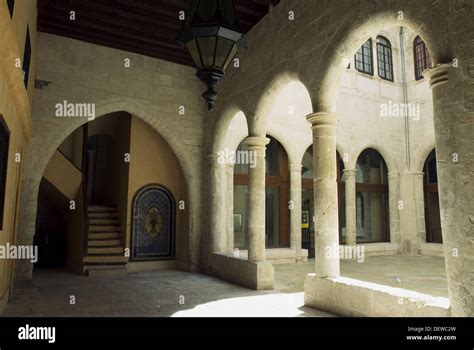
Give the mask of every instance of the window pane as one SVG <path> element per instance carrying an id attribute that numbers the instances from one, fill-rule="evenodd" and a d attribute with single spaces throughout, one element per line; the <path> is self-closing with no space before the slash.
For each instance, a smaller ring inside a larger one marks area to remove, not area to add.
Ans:
<path id="1" fill-rule="evenodd" d="M 279 201 L 278 199 L 279 189 L 275 187 L 266 187 L 265 190 L 265 242 L 266 247 L 277 247 L 279 244 Z"/>
<path id="2" fill-rule="evenodd" d="M 392 70 L 393 72 L 392 59 L 392 51 L 390 42 L 386 39 L 382 37 L 378 37 L 377 52 L 377 60 L 379 68 L 378 71 L 380 77 L 384 79 L 392 81 L 393 77 Z"/>
<path id="3" fill-rule="evenodd" d="M 388 241 L 388 194 L 384 193 L 364 192 L 356 192 L 356 213 L 357 235 L 357 242 L 383 242 Z"/>
<path id="4" fill-rule="evenodd" d="M 367 42 L 362 45 L 355 55 L 355 67 L 358 71 L 372 75 L 373 70 L 372 63 L 372 45 L 371 40 L 370 38 Z"/>
<path id="5" fill-rule="evenodd" d="M 303 157 L 302 164 L 302 178 L 307 179 L 313 179 L 313 151 L 311 146 L 305 153 Z"/>
<path id="6" fill-rule="evenodd" d="M 248 174 L 249 168 L 249 153 L 248 146 L 245 142 L 241 142 L 238 147 L 236 152 L 235 159 L 234 169 L 234 173 L 239 174 Z"/>
<path id="7" fill-rule="evenodd" d="M 378 152 L 372 149 L 368 149 L 363 152 L 358 158 L 356 166 L 357 170 L 356 175 L 356 183 L 377 184 L 387 184 L 388 182 L 387 172 L 385 163 L 383 159 Z"/>
<path id="8" fill-rule="evenodd" d="M 248 185 L 234 185 L 234 247 L 241 249 L 248 249 L 248 235 L 247 231 L 248 211 Z"/>

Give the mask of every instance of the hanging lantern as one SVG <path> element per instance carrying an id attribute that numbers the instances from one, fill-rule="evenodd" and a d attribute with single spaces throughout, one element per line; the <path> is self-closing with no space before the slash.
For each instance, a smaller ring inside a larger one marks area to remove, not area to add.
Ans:
<path id="1" fill-rule="evenodd" d="M 244 44 L 244 36 L 240 29 L 238 19 L 234 5 L 233 0 L 193 0 L 183 29 L 178 39 L 178 41 L 185 45 L 193 60 L 197 69 L 197 76 L 207 87 L 207 91 L 202 95 L 206 101 L 209 110 L 213 109 L 217 96 L 216 85 L 223 77 L 226 69 L 232 61 L 236 54 L 239 48 L 242 48 Z"/>

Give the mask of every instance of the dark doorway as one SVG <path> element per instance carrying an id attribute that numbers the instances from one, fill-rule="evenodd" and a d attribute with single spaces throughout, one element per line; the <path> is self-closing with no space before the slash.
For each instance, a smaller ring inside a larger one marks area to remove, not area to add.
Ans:
<path id="1" fill-rule="evenodd" d="M 87 190 L 88 202 L 92 204 L 111 204 L 107 203 L 108 183 L 110 183 L 110 176 L 113 174 L 108 174 L 108 170 L 112 169 L 111 158 L 112 160 L 113 144 L 113 140 L 111 136 L 106 134 L 97 134 L 88 138 L 88 173 Z"/>
<path id="2" fill-rule="evenodd" d="M 44 178 L 43 178 L 40 184 L 38 203 L 42 203 L 38 207 L 36 228 L 36 232 L 34 238 L 34 245 L 38 246 L 38 261 L 36 265 L 40 267 L 64 267 L 66 264 L 68 238 L 67 233 L 68 200 L 57 188 Z"/>

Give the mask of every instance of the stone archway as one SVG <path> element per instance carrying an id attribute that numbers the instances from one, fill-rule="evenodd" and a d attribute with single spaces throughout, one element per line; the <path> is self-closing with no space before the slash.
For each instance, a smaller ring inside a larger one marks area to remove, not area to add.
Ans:
<path id="1" fill-rule="evenodd" d="M 96 114 L 99 118 L 114 112 L 124 111 L 143 120 L 152 127 L 165 139 L 176 156 L 184 174 L 189 201 L 187 206 L 189 222 L 189 266 L 185 267 L 191 270 L 197 270 L 199 263 L 199 235 L 196 224 L 199 220 L 199 200 L 200 192 L 195 184 L 198 180 L 197 171 L 194 170 L 190 154 L 170 127 L 168 122 L 159 116 L 152 110 L 145 105 L 133 99 L 121 98 L 115 98 L 102 101 L 96 104 Z M 52 130 L 47 139 L 38 137 L 34 137 L 28 145 L 25 151 L 25 158 L 29 160 L 24 165 L 22 181 L 18 244 L 23 245 L 32 245 L 36 224 L 35 220 L 38 202 L 38 195 L 40 182 L 47 165 L 52 156 L 61 143 L 75 130 L 87 122 L 87 118 L 67 118 L 59 121 Z M 32 276 L 32 264 L 19 259 L 15 266 L 15 280 L 29 280 Z"/>
<path id="2" fill-rule="evenodd" d="M 472 100 L 471 94 L 467 99 L 459 90 L 461 86 L 466 88 L 462 72 L 463 68 L 459 69 L 456 63 L 463 59 L 469 60 L 469 54 L 452 39 L 443 29 L 447 27 L 447 14 L 445 10 L 434 15 L 420 14 L 422 6 L 410 6 L 407 2 L 406 6 L 396 6 L 405 9 L 403 25 L 419 33 L 427 43 L 435 66 L 424 74 L 429 78 L 433 94 L 433 101 L 436 148 L 439 154 L 438 162 L 440 204 L 446 268 L 452 316 L 472 316 L 474 312 L 474 287 L 470 273 L 473 268 L 470 233 L 472 225 L 472 215 L 474 204 L 464 190 L 468 186 L 472 186 L 472 177 L 469 173 L 473 163 L 472 154 L 469 150 L 471 142 L 468 135 L 473 130 L 465 125 L 472 125 L 472 105 L 466 102 Z M 350 57 L 364 41 L 365 37 L 380 29 L 391 26 L 400 26 L 397 16 L 400 10 L 380 3 L 382 9 L 372 8 L 355 20 L 344 20 L 344 16 L 338 19 L 345 24 L 333 36 L 333 42 L 324 55 L 324 74 L 310 84 L 313 98 L 313 107 L 316 112 L 310 119 L 313 124 L 313 129 L 329 129 L 335 119 L 337 88 L 346 57 Z M 325 277 L 334 275 L 332 267 L 338 271 L 338 263 L 328 263 L 328 267 L 317 275 Z M 315 133 L 315 142 L 321 139 L 322 133 Z M 461 156 L 465 161 L 459 163 Z M 453 114 L 458 117 L 453 121 Z"/>

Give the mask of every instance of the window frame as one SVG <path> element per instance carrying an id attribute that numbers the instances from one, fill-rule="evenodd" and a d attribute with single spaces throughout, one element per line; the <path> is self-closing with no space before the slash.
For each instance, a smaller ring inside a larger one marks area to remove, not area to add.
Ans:
<path id="1" fill-rule="evenodd" d="M 359 72 L 367 75 L 374 76 L 374 70 L 373 51 L 373 47 L 372 38 L 369 38 L 358 50 L 354 56 L 354 68 Z M 366 62 L 364 52 L 364 47 L 367 43 L 368 41 L 370 46 L 369 48 L 370 58 L 370 62 Z M 362 62 L 357 60 L 357 54 L 358 54 L 361 49 Z M 365 67 L 367 63 L 369 63 L 370 71 L 365 71 Z M 363 64 L 362 65 L 362 70 L 358 68 L 358 62 Z"/>
<path id="2" fill-rule="evenodd" d="M 359 164 L 359 162 L 367 152 L 372 151 L 376 153 L 379 158 L 381 184 L 371 183 L 366 183 L 358 182 L 356 177 L 356 201 L 359 193 L 363 200 L 362 193 L 378 194 L 382 194 L 386 196 L 383 205 L 383 209 L 384 219 L 383 217 L 384 230 L 383 234 L 384 238 L 383 240 L 373 241 L 361 240 L 357 239 L 357 243 L 365 244 L 380 243 L 387 243 L 391 241 L 390 212 L 390 200 L 388 172 L 388 166 L 382 154 L 373 148 L 365 148 L 359 155 L 355 164 Z M 365 226 L 364 208 L 363 207 L 361 220 Z M 387 182 L 385 182 L 385 174 L 387 178 Z"/>
<path id="3" fill-rule="evenodd" d="M 377 38 L 377 43 L 376 47 L 377 55 L 377 67 L 378 75 L 381 79 L 392 82 L 394 81 L 393 58 L 393 52 L 391 43 L 386 37 L 378 35 Z M 382 47 L 382 55 L 378 48 Z M 388 77 L 388 72 L 391 72 L 391 77 Z M 387 43 L 382 43 L 381 40 L 383 40 Z M 386 61 L 386 58 L 388 58 L 389 62 Z"/>
<path id="4" fill-rule="evenodd" d="M 413 46 L 414 64 L 415 76 L 415 80 L 418 81 L 424 79 L 423 71 L 432 67 L 432 63 L 430 54 L 428 49 L 425 43 L 419 35 L 414 39 Z M 421 46 L 421 53 L 416 49 Z M 424 55 L 419 60 L 419 54 Z M 422 63 L 422 66 L 419 65 Z M 424 67 L 421 69 L 419 68 Z"/>

